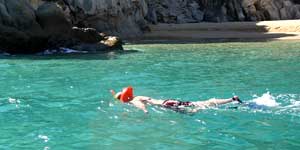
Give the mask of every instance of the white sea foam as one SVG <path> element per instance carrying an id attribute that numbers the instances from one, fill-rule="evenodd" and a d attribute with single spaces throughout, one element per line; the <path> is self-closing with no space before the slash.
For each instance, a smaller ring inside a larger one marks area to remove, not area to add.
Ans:
<path id="1" fill-rule="evenodd" d="M 9 103 L 14 104 L 18 103 L 18 100 L 14 98 L 10 98 L 9 96 L 8 101 Z"/>
<path id="2" fill-rule="evenodd" d="M 172 120 L 169 121 L 171 125 L 173 125 L 177 124 L 177 122 Z"/>
<path id="3" fill-rule="evenodd" d="M 44 146 L 44 150 L 50 150 L 50 147 L 46 146 L 45 148 Z"/>
<path id="4" fill-rule="evenodd" d="M 131 110 L 126 108 L 122 109 L 126 112 L 131 112 Z"/>
<path id="5" fill-rule="evenodd" d="M 44 135 L 38 135 L 38 138 L 44 140 L 44 142 L 48 142 L 50 139 L 49 140 L 48 136 Z"/>
<path id="6" fill-rule="evenodd" d="M 59 54 L 63 54 L 78 53 L 89 53 L 86 51 L 80 51 L 68 48 L 61 47 L 57 49 L 48 49 L 40 53 L 37 54 L 40 55 L 46 55 Z"/>
<path id="7" fill-rule="evenodd" d="M 80 51 L 68 48 L 60 47 L 62 48 L 59 48 L 61 52 L 62 53 L 66 53 L 64 54 L 69 53 L 87 53 L 87 51 Z"/>
<path id="8" fill-rule="evenodd" d="M 265 93 L 260 97 L 256 97 L 258 98 L 253 99 L 253 103 L 254 102 L 258 105 L 262 105 L 270 107 L 275 107 L 280 105 L 280 103 L 276 102 L 275 98 L 268 92 L 266 93 Z"/>
<path id="9" fill-rule="evenodd" d="M 14 98 L 10 98 L 9 96 L 8 101 L 10 104 L 15 104 L 16 108 L 19 108 L 19 106 L 21 102 L 20 100 Z"/>
<path id="10" fill-rule="evenodd" d="M 293 100 L 292 102 L 291 100 L 291 104 L 284 107 L 285 108 L 296 108 L 300 109 L 300 101 Z"/>
<path id="11" fill-rule="evenodd" d="M 109 103 L 109 107 L 113 107 L 115 105 L 113 103 Z"/>
<path id="12" fill-rule="evenodd" d="M 298 106 L 300 106 L 300 101 L 295 101 L 293 104 L 293 105 Z"/>
<path id="13" fill-rule="evenodd" d="M 204 125 L 206 125 L 206 122 L 202 120 L 198 119 L 195 119 L 195 121 L 200 123 Z"/>

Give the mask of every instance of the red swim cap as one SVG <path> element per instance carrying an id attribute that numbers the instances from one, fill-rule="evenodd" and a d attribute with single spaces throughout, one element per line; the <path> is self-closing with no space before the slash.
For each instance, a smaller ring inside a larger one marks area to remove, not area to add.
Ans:
<path id="1" fill-rule="evenodd" d="M 134 97 L 133 94 L 133 89 L 130 85 L 129 87 L 123 89 L 120 96 L 119 100 L 124 103 L 130 102 Z"/>

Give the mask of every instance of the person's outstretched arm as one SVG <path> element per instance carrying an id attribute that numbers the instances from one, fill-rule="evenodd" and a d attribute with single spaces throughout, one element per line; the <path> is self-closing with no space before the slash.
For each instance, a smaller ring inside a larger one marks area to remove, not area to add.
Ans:
<path id="1" fill-rule="evenodd" d="M 241 102 L 238 96 L 234 96 L 234 97 L 226 99 L 212 99 L 205 101 L 201 101 L 193 102 L 196 107 L 196 108 L 193 109 L 189 112 L 196 112 L 200 110 L 204 109 L 208 107 L 214 107 L 219 105 L 226 104 L 231 102 L 236 101 L 240 103 L 242 103 L 242 100 Z"/>
<path id="2" fill-rule="evenodd" d="M 239 96 L 234 96 L 234 97 L 226 99 L 211 99 L 203 102 L 207 105 L 210 106 L 215 106 L 225 104 L 230 103 L 234 101 L 236 101 L 240 102 L 239 98 L 237 97 Z"/>

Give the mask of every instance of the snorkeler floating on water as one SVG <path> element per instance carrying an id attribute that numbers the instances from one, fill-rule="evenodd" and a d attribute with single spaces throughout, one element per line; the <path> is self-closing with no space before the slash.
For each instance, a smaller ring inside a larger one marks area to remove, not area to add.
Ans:
<path id="1" fill-rule="evenodd" d="M 146 113 L 148 113 L 148 111 L 146 107 L 147 104 L 159 106 L 166 108 L 168 108 L 178 112 L 186 112 L 193 113 L 206 108 L 213 107 L 220 105 L 225 104 L 236 101 L 240 103 L 242 103 L 242 102 L 237 95 L 231 98 L 225 99 L 211 99 L 204 101 L 182 101 L 171 99 L 164 100 L 154 99 L 150 97 L 144 96 L 133 96 L 133 89 L 132 87 L 128 87 L 121 90 L 123 91 L 117 93 L 113 90 L 110 91 L 114 98 L 119 100 L 124 103 L 129 103 L 142 110 Z M 188 111 L 184 108 L 192 108 L 188 110 Z"/>

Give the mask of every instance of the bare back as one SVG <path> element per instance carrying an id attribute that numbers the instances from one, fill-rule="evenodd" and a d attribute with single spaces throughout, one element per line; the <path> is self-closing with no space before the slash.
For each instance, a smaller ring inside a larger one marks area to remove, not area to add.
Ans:
<path id="1" fill-rule="evenodd" d="M 146 104 L 157 105 L 162 105 L 164 101 L 165 100 L 159 100 L 153 99 L 149 97 L 143 96 L 138 96 L 134 97 L 132 101 L 129 102 L 134 105 L 136 107 L 143 110 L 146 114 L 148 112 L 146 108 Z"/>

